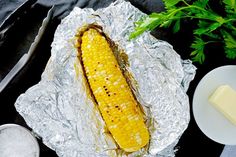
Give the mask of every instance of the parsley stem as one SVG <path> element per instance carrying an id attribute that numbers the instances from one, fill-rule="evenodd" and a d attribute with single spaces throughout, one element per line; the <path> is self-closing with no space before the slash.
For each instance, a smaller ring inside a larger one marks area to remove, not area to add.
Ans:
<path id="1" fill-rule="evenodd" d="M 181 1 L 187 6 L 191 6 L 184 0 Z"/>
<path id="2" fill-rule="evenodd" d="M 182 7 L 177 9 L 173 11 L 169 14 L 168 13 L 167 17 L 171 17 L 172 16 L 178 12 L 184 10 L 191 9 L 189 8 L 194 8 L 200 10 L 204 12 L 207 12 L 209 14 L 213 14 L 211 12 L 207 11 L 204 9 L 200 7 L 193 5 L 186 4 L 189 6 Z M 200 17 L 192 16 L 192 18 L 205 19 L 206 19 L 213 21 L 217 21 L 211 17 L 212 18 L 206 18 Z"/>
<path id="3" fill-rule="evenodd" d="M 169 18 L 173 20 L 174 19 L 188 18 L 202 19 L 207 20 L 216 21 L 211 18 L 205 18 L 201 17 L 191 16 L 187 15 L 189 16 L 183 16 L 179 17 Z"/>
<path id="4" fill-rule="evenodd" d="M 236 30 L 236 28 L 234 26 L 230 25 L 230 28 L 234 30 L 235 32 Z"/>
<path id="5" fill-rule="evenodd" d="M 205 45 L 211 43 L 222 42 L 224 41 L 208 41 L 204 43 Z"/>
<path id="6" fill-rule="evenodd" d="M 233 21 L 236 21 L 236 19 L 229 19 L 225 21 L 225 23 Z"/>

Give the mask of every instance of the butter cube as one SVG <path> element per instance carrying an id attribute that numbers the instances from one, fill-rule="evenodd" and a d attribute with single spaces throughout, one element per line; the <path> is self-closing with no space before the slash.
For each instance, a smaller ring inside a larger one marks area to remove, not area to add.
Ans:
<path id="1" fill-rule="evenodd" d="M 229 121 L 235 125 L 236 125 L 236 91 L 229 86 L 227 85 L 221 85 L 223 86 L 219 86 L 211 96 L 210 95 L 209 101 L 212 105 L 224 115 Z"/>

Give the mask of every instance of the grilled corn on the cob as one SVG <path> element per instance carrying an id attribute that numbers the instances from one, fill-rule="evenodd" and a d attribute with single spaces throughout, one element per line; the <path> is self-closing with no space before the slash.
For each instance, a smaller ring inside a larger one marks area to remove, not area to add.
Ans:
<path id="1" fill-rule="evenodd" d="M 89 85 L 94 96 L 97 102 L 99 109 L 106 124 L 113 137 L 117 143 L 121 148 L 127 152 L 132 152 L 138 150 L 147 144 L 149 140 L 149 134 L 146 126 L 145 125 L 142 113 L 120 69 L 117 61 L 111 49 L 109 44 L 104 36 L 94 28 L 90 28 L 82 34 L 81 43 L 81 57 L 83 65 Z"/>

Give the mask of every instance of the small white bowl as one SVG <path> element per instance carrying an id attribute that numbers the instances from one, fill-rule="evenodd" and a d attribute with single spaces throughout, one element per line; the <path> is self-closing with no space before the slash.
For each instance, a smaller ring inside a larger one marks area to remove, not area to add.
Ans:
<path id="1" fill-rule="evenodd" d="M 211 105 L 208 100 L 209 96 L 221 85 L 227 84 L 233 88 L 234 89 L 236 89 L 236 66 L 234 65 L 229 65 L 225 66 L 222 66 L 215 69 L 211 71 L 202 78 L 195 91 L 193 98 L 193 114 L 197 124 L 203 133 L 211 139 L 219 143 L 229 145 L 236 145 L 236 125 L 233 125 L 229 120 L 225 118 L 223 114 L 222 114 Z"/>
<path id="2" fill-rule="evenodd" d="M 23 127 L 19 125 L 13 124 L 5 124 L 0 126 L 0 156 L 3 157 L 39 157 L 39 147 L 38 143 L 36 139 L 31 133 L 30 131 Z"/>

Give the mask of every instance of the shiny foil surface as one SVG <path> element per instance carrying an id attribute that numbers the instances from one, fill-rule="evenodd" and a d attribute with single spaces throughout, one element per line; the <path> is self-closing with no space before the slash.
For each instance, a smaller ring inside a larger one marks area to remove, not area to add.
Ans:
<path id="1" fill-rule="evenodd" d="M 99 9 L 95 11 L 91 8 L 81 9 L 76 7 L 67 17 L 63 19 L 56 31 L 52 45 L 51 55 L 40 82 L 29 89 L 17 99 L 15 106 L 17 110 L 36 134 L 42 138 L 45 145 L 56 151 L 60 157 L 125 157 L 134 157 L 138 156 L 147 157 L 151 157 L 174 156 L 175 151 L 174 147 L 187 127 L 190 119 L 189 100 L 186 92 L 191 81 L 195 75 L 196 69 L 189 60 L 182 60 L 178 54 L 174 51 L 172 46 L 166 42 L 154 38 L 148 31 L 136 39 L 129 41 L 128 36 L 134 29 L 134 22 L 146 15 L 133 6 L 128 2 L 122 0 L 118 0 L 106 8 Z M 75 36 L 78 30 L 86 24 L 95 24 L 102 26 L 104 33 L 125 53 L 127 60 L 122 66 L 124 71 L 128 73 L 131 77 L 129 82 L 138 101 L 143 108 L 146 115 L 147 120 L 146 124 L 150 133 L 150 142 L 149 146 L 131 154 L 127 154 L 118 148 L 112 137 L 107 130 L 105 124 L 95 103 L 92 98 L 85 79 L 75 46 Z"/>

